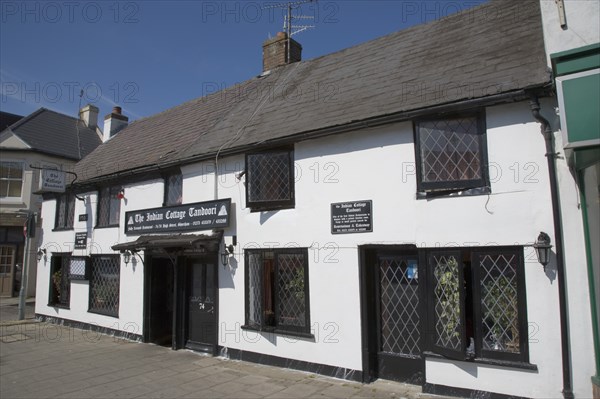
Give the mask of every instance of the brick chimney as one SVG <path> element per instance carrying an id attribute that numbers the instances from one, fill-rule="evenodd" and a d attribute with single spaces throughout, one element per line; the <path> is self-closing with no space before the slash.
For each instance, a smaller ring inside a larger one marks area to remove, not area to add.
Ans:
<path id="1" fill-rule="evenodd" d="M 94 130 L 96 129 L 98 121 L 99 109 L 93 105 L 88 104 L 82 108 L 79 112 L 79 116 L 80 120 L 84 122 L 87 127 Z"/>
<path id="2" fill-rule="evenodd" d="M 112 112 L 104 117 L 103 142 L 107 141 L 121 130 L 128 125 L 128 117 L 121 114 L 122 110 L 120 106 L 114 106 Z"/>
<path id="3" fill-rule="evenodd" d="M 302 46 L 292 38 L 290 40 L 290 56 L 288 61 L 288 40 L 287 33 L 283 32 L 279 32 L 276 37 L 266 40 L 263 44 L 263 72 L 266 72 L 283 65 L 301 61 Z"/>

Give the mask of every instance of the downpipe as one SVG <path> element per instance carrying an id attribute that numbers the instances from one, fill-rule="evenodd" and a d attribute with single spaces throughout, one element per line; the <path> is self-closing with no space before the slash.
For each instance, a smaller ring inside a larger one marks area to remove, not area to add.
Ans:
<path id="1" fill-rule="evenodd" d="M 544 137 L 549 175 L 555 240 L 557 272 L 561 337 L 563 380 L 563 397 L 566 399 L 573 399 L 571 362 L 570 355 L 570 342 L 565 279 L 564 242 L 563 244 L 562 224 L 557 177 L 556 162 L 557 154 L 554 148 L 553 133 L 549 121 L 541 115 L 539 102 L 537 96 L 532 96 L 529 102 L 532 114 L 536 121 L 541 124 L 541 131 Z"/>

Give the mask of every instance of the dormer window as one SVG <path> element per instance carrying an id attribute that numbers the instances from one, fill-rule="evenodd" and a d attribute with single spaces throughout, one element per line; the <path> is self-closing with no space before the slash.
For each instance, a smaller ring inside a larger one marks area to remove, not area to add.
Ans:
<path id="1" fill-rule="evenodd" d="M 260 211 L 287 208 L 293 208 L 295 204 L 294 195 L 294 178 L 293 149 L 277 149 L 275 150 L 263 151 L 246 155 L 246 192 L 247 206 L 254 211 Z"/>

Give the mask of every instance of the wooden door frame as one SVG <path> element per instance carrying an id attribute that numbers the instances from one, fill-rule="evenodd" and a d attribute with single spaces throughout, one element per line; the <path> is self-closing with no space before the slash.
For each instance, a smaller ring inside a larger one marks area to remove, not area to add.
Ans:
<path id="1" fill-rule="evenodd" d="M 425 273 L 421 273 L 423 266 L 421 257 L 421 253 L 415 245 L 382 245 L 370 244 L 359 246 L 359 279 L 361 326 L 362 381 L 362 383 L 370 383 L 377 379 L 377 357 L 379 337 L 379 322 L 377 316 L 374 311 L 373 306 L 368 301 L 379 300 L 371 296 L 378 290 L 371 290 L 368 283 L 372 282 L 373 275 L 368 270 L 368 266 L 377 256 L 377 252 L 387 252 L 416 251 L 419 262 L 419 276 L 420 292 L 419 296 L 420 304 L 420 317 L 422 325 L 421 334 L 422 353 L 424 349 L 426 328 L 424 317 L 426 316 L 426 293 L 426 277 Z M 426 378 L 425 357 L 422 356 L 423 385 L 425 384 Z"/>
<path id="2" fill-rule="evenodd" d="M 204 262 L 214 264 L 214 280 L 215 296 L 214 300 L 215 318 L 215 323 L 214 344 L 210 352 L 213 356 L 218 354 L 219 314 L 218 310 L 219 304 L 219 272 L 218 253 L 214 252 L 208 253 L 188 254 L 177 257 L 177 265 L 175 279 L 175 290 L 176 302 L 174 314 L 174 334 L 175 338 L 174 343 L 174 349 L 180 349 L 185 348 L 189 313 L 188 312 L 188 304 L 186 299 L 189 295 L 186 279 L 188 265 L 186 261 L 190 258 L 196 258 L 200 259 Z"/>
<path id="3" fill-rule="evenodd" d="M 0 246 L 4 247 L 8 247 L 12 248 L 12 259 L 10 264 L 8 276 L 1 278 L 5 278 L 9 279 L 9 291 L 6 293 L 2 292 L 2 288 L 0 285 L 0 295 L 13 297 L 14 292 L 15 274 L 17 260 L 18 250 L 18 245 L 10 243 L 2 243 Z M 23 265 L 21 268 L 21 285 L 23 280 Z"/>

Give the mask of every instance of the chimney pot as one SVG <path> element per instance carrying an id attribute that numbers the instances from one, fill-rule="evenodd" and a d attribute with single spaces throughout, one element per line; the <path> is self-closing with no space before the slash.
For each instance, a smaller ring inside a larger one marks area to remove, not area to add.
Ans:
<path id="1" fill-rule="evenodd" d="M 121 115 L 122 111 L 122 108 L 119 106 L 114 106 L 112 112 L 112 113 L 116 114 Z"/>

